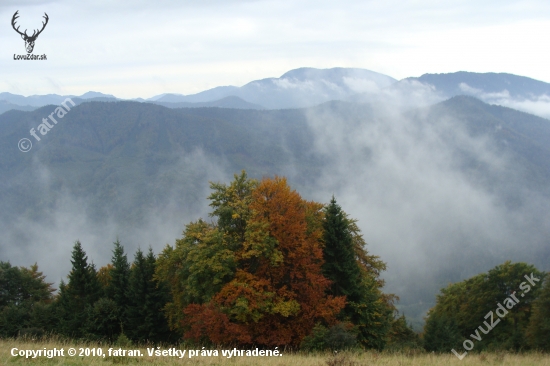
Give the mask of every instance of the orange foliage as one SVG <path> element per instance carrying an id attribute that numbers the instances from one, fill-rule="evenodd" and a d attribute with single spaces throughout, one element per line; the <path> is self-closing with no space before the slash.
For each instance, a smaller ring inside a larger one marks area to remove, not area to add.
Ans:
<path id="1" fill-rule="evenodd" d="M 237 342 L 243 344 L 254 344 L 270 346 L 290 345 L 297 346 L 305 336 L 309 334 L 317 322 L 321 321 L 328 325 L 335 323 L 337 315 L 345 305 L 345 297 L 332 297 L 325 295 L 330 283 L 322 274 L 323 255 L 321 246 L 322 228 L 322 204 L 304 201 L 297 192 L 290 189 L 285 178 L 264 179 L 253 191 L 250 207 L 253 216 L 247 222 L 246 240 L 236 254 L 240 264 L 233 280 L 228 283 L 217 293 L 209 304 L 201 305 L 191 304 L 185 310 L 189 332 L 184 336 L 198 340 L 205 337 L 218 344 Z"/>
<path id="2" fill-rule="evenodd" d="M 230 322 L 226 314 L 222 313 L 211 304 L 205 304 L 201 305 L 195 304 L 191 304 L 183 311 L 188 319 L 187 323 L 190 329 L 185 334 L 185 338 L 192 339 L 198 341 L 202 341 L 205 337 L 215 344 L 250 344 L 252 340 L 245 327 L 241 325 Z"/>

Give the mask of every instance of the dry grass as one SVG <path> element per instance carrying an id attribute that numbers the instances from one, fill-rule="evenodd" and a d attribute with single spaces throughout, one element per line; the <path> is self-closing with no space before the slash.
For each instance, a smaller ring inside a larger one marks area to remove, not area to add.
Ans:
<path id="1" fill-rule="evenodd" d="M 140 357 L 89 357 L 67 356 L 68 349 L 72 347 L 76 349 L 90 347 L 101 347 L 106 354 L 110 347 L 106 345 L 84 344 L 51 339 L 44 341 L 22 340 L 0 340 L 0 365 L 34 365 L 72 365 L 77 366 L 92 365 L 131 364 L 164 365 L 174 365 L 179 364 L 203 366 L 212 365 L 226 366 L 233 365 L 240 365 L 253 366 L 258 365 L 281 366 L 361 366 L 365 365 L 408 366 L 439 365 L 458 365 L 462 366 L 483 365 L 493 365 L 550 366 L 550 355 L 535 353 L 522 354 L 498 353 L 469 354 L 461 361 L 451 354 L 439 355 L 418 352 L 398 353 L 393 354 L 373 352 L 327 354 L 284 354 L 280 357 L 234 357 L 230 359 L 221 356 L 215 357 L 197 357 L 180 359 L 173 357 L 162 357 L 148 356 L 146 348 L 138 348 L 144 356 Z M 27 359 L 23 357 L 15 357 L 11 356 L 12 347 L 22 350 L 58 349 L 64 348 L 65 357 Z M 121 347 L 129 350 L 135 347 Z"/>

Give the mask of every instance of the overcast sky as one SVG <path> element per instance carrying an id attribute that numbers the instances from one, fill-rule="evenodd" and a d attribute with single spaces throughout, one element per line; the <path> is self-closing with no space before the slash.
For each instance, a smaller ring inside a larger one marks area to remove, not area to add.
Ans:
<path id="1" fill-rule="evenodd" d="M 149 97 L 163 93 L 191 94 L 221 85 L 241 86 L 252 80 L 280 76 L 286 71 L 300 67 L 359 67 L 382 73 L 398 79 L 430 73 L 442 73 L 459 71 L 486 72 L 506 72 L 550 82 L 550 57 L 548 39 L 550 32 L 550 2 L 542 0 L 510 1 L 431 0 L 344 1 L 308 0 L 303 1 L 225 0 L 148 1 L 143 0 L 123 1 L 89 0 L 77 1 L 57 0 L 1 0 L 0 5 L 0 41 L 2 45 L 0 91 L 26 95 L 54 93 L 79 95 L 91 90 L 115 95 L 122 98 Z M 14 61 L 14 54 L 25 54 L 24 42 L 11 27 L 11 17 L 19 9 L 21 30 L 39 28 L 45 11 L 50 17 L 49 23 L 36 42 L 34 54 L 47 54 L 47 61 Z"/>

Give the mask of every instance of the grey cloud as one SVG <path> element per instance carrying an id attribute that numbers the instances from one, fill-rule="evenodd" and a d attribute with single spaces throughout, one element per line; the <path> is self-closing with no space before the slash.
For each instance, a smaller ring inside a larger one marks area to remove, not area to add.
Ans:
<path id="1" fill-rule="evenodd" d="M 44 216 L 32 218 L 22 216 L 8 227 L 4 223 L 0 223 L 0 229 L 3 234 L 0 240 L 0 260 L 8 260 L 14 265 L 29 266 L 35 262 L 39 264 L 39 269 L 47 275 L 47 280 L 56 284 L 67 276 L 71 268 L 70 262 L 72 246 L 76 240 L 80 240 L 89 258 L 98 268 L 109 263 L 112 256 L 112 244 L 118 237 L 131 261 L 138 246 L 146 250 L 150 245 L 157 254 L 168 244 L 173 245 L 175 240 L 180 237 L 186 224 L 201 217 L 208 219 L 208 202 L 206 198 L 209 193 L 208 181 L 227 182 L 232 178 L 231 172 L 226 172 L 222 161 L 209 156 L 200 149 L 188 154 L 177 154 L 181 157 L 168 168 L 162 169 L 158 172 L 156 182 L 160 184 L 167 181 L 179 182 L 167 192 L 159 192 L 152 187 L 151 196 L 162 194 L 168 197 L 168 202 L 147 207 L 146 216 L 140 219 L 140 224 L 132 225 L 123 224 L 115 212 L 107 212 L 99 221 L 94 214 L 94 202 L 89 198 L 76 196 L 73 192 L 64 190 L 54 197 L 44 197 L 53 202 L 52 207 L 44 212 Z M 40 186 L 48 187 L 52 180 L 52 172 L 35 159 L 32 179 Z M 139 191 L 133 187 L 129 186 L 125 188 L 125 197 L 122 202 L 128 211 L 133 198 Z M 200 193 L 197 198 L 185 196 L 187 190 Z"/>
<path id="2" fill-rule="evenodd" d="M 387 290 L 401 296 L 403 310 L 414 317 L 417 326 L 421 315 L 431 304 L 417 304 L 427 298 L 435 299 L 435 294 L 449 282 L 461 280 L 510 259 L 517 261 L 523 260 L 541 266 L 541 255 L 547 246 L 550 229 L 545 223 L 550 217 L 544 207 L 550 203 L 547 197 L 518 185 L 496 188 L 481 181 L 465 166 L 464 153 L 475 158 L 494 182 L 501 182 L 514 174 L 521 175 L 521 169 L 486 136 L 472 136 L 462 127 L 464 123 L 451 114 L 443 114 L 435 121 L 429 121 L 426 114 L 421 112 L 413 117 L 408 105 L 402 106 L 399 98 L 375 104 L 364 115 L 344 118 L 329 111 L 309 113 L 308 120 L 315 134 L 317 149 L 329 163 L 312 194 L 315 199 L 324 201 L 333 194 L 345 210 L 353 217 L 358 219 L 371 254 L 379 255 L 388 263 Z M 519 198 L 521 205 L 510 207 L 506 198 L 511 189 Z"/>
<path id="3" fill-rule="evenodd" d="M 475 96 L 486 103 L 499 105 L 519 110 L 545 118 L 550 118 L 550 96 L 545 94 L 539 95 L 532 95 L 525 97 L 513 97 L 508 90 L 504 89 L 498 92 L 493 92 L 489 93 L 479 89 L 471 87 L 465 83 L 460 83 L 459 88 L 466 93 Z"/>

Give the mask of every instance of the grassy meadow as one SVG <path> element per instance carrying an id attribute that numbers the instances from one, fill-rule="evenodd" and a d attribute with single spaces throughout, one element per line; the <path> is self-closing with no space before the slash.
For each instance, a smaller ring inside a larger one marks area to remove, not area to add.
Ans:
<path id="1" fill-rule="evenodd" d="M 286 353 L 279 357 L 233 357 L 229 359 L 221 355 L 217 357 L 195 357 L 191 358 L 164 357 L 148 356 L 146 347 L 117 346 L 77 343 L 67 341 L 51 340 L 41 341 L 4 339 L 0 341 L 0 365 L 38 364 L 51 365 L 99 365 L 122 364 L 173 365 L 179 364 L 198 365 L 238 365 L 249 366 L 258 365 L 281 366 L 292 365 L 315 366 L 350 366 L 379 365 L 396 366 L 453 365 L 469 366 L 474 365 L 495 365 L 550 366 L 550 355 L 539 353 L 513 354 L 505 352 L 495 353 L 468 354 L 464 359 L 460 360 L 450 353 L 440 355 L 418 352 L 391 353 L 387 352 L 345 352 L 334 355 L 329 353 L 323 354 Z M 115 356 L 95 357 L 71 357 L 67 355 L 67 350 L 72 347 L 76 349 L 83 348 L 101 347 L 105 354 L 111 346 L 114 350 L 120 348 L 129 350 L 139 349 L 143 355 L 142 357 Z M 10 355 L 13 348 L 21 350 L 34 350 L 60 348 L 65 349 L 65 356 L 52 358 L 40 357 L 34 359 Z"/>

